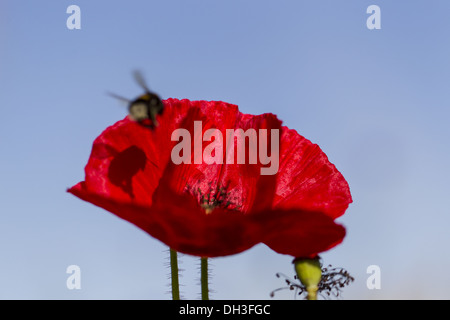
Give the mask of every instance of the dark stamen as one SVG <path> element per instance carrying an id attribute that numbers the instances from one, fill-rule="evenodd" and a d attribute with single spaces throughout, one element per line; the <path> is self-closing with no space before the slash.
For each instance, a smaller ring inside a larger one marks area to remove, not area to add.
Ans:
<path id="1" fill-rule="evenodd" d="M 329 264 L 327 268 L 322 268 L 322 276 L 321 280 L 318 285 L 318 293 L 324 298 L 332 296 L 338 297 L 342 295 L 342 289 L 349 284 L 355 280 L 344 268 L 333 268 Z M 276 273 L 277 278 L 283 277 L 285 281 L 288 286 L 276 289 L 271 292 L 270 295 L 272 298 L 276 292 L 287 289 L 290 290 L 298 290 L 298 295 L 302 295 L 306 293 L 306 287 L 300 282 L 294 281 L 285 275 L 281 273 Z M 293 279 L 298 280 L 296 274 Z M 297 291 L 294 295 L 297 296 Z M 306 298 L 306 295 L 303 297 Z"/>
<path id="2" fill-rule="evenodd" d="M 200 205 L 209 213 L 218 207 L 233 210 L 237 210 L 241 207 L 235 204 L 236 198 L 231 198 L 231 192 L 228 192 L 229 182 L 224 186 L 218 185 L 213 187 L 213 184 L 210 182 L 206 193 L 203 193 L 199 186 L 197 189 L 195 189 L 188 185 L 185 191 L 190 193 L 197 198 Z"/>

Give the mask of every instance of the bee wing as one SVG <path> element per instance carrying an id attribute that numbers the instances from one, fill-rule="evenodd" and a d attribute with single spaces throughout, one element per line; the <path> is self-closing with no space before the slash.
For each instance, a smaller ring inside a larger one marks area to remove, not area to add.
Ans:
<path id="1" fill-rule="evenodd" d="M 139 70 L 135 70 L 133 73 L 133 75 L 136 81 L 146 92 L 150 92 L 150 90 L 147 85 L 145 80 L 142 74 Z"/>
<path id="2" fill-rule="evenodd" d="M 109 92 L 107 92 L 108 95 L 120 101 L 125 105 L 125 104 L 127 105 L 132 101 L 128 99 L 119 95 Z"/>

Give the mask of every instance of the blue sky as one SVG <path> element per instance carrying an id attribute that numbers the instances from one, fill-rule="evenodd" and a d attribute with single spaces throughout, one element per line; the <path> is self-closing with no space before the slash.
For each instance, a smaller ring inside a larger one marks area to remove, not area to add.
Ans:
<path id="1" fill-rule="evenodd" d="M 447 16 L 449 1 L 301 1 L 123 1 L 119 3 L 104 1 L 8 1 L 0 3 L 0 145 L 1 151 L 0 164 L 0 299 L 170 299 L 166 247 L 132 225 L 65 192 L 67 188 L 84 178 L 84 169 L 94 138 L 108 126 L 125 116 L 127 110 L 105 94 L 108 90 L 131 98 L 141 93 L 130 74 L 136 67 L 144 72 L 151 88 L 164 97 L 227 101 L 238 105 L 243 112 L 256 114 L 272 111 L 289 126 L 320 146 L 349 182 L 354 202 L 339 221 L 346 226 L 348 234 L 342 245 L 322 255 L 325 263 L 345 267 L 357 280 L 343 292 L 346 299 L 450 298 L 448 290 L 450 259 L 448 254 L 450 215 L 448 204 L 450 170 L 449 166 L 450 66 L 450 22 Z M 270 291 L 284 284 L 274 276 L 277 271 L 293 275 L 291 257 L 278 255 L 262 244 L 244 253 L 230 257 L 213 259 L 212 297 L 216 299 L 269 299 Z M 197 259 L 185 255 L 182 260 L 184 298 L 199 298 Z M 65 269 L 72 264 L 80 265 L 82 275 L 82 290 L 67 290 Z M 373 3 L 381 7 L 382 30 L 368 30 L 366 8 Z M 368 290 L 366 268 L 373 263 L 381 267 L 381 290 Z M 81 30 L 68 30 L 66 9 L 71 3 L 81 7 Z M 290 291 L 275 296 L 284 299 L 293 298 Z"/>

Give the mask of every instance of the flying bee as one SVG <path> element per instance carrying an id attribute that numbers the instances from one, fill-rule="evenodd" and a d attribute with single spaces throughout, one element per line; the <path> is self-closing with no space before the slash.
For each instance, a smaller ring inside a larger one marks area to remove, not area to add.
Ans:
<path id="1" fill-rule="evenodd" d="M 128 103 L 128 112 L 131 119 L 151 128 L 157 127 L 159 124 L 155 116 L 162 114 L 164 106 L 159 96 L 156 94 L 150 91 L 142 75 L 139 71 L 135 71 L 133 75 L 137 83 L 144 89 L 145 93 L 139 96 L 135 100 L 130 100 L 122 97 L 115 94 L 110 93 L 110 95 L 120 100 L 124 101 Z M 148 120 L 150 120 L 152 124 L 148 124 Z"/>

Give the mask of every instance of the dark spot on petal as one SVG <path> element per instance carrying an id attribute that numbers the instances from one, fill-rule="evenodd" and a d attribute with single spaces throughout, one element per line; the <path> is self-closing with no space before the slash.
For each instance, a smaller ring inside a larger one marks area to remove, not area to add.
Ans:
<path id="1" fill-rule="evenodd" d="M 145 170 L 146 160 L 146 156 L 143 150 L 135 146 L 131 146 L 123 151 L 118 153 L 111 162 L 108 172 L 108 178 L 111 182 L 113 184 L 121 188 L 125 192 L 132 198 L 134 198 L 133 190 L 132 185 L 132 180 L 133 176 L 137 174 L 141 170 Z"/>

